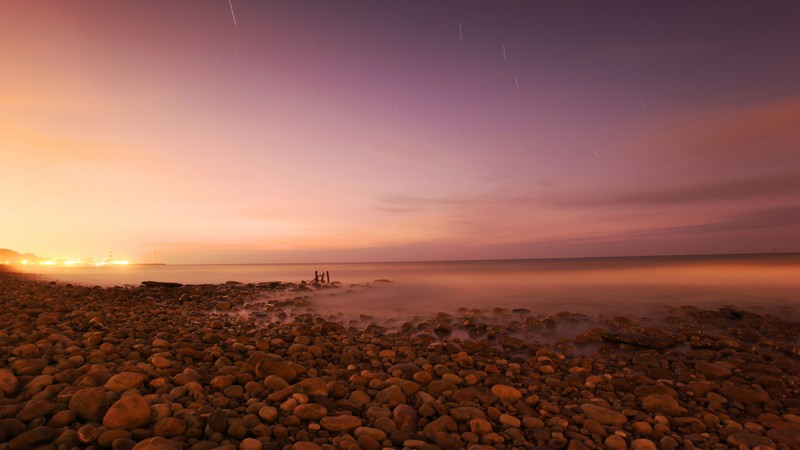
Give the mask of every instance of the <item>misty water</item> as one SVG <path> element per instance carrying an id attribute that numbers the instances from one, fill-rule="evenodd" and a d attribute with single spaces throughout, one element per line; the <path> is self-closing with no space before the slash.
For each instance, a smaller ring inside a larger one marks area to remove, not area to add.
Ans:
<path id="1" fill-rule="evenodd" d="M 233 281 L 248 283 L 271 281 L 299 282 L 313 279 L 314 271 L 328 271 L 332 280 L 342 283 L 342 288 L 314 291 L 309 300 L 318 312 L 347 317 L 366 315 L 381 320 L 429 317 L 438 312 L 453 313 L 459 309 L 525 308 L 533 313 L 550 314 L 563 310 L 593 315 L 631 314 L 638 315 L 657 315 L 666 308 L 688 305 L 706 308 L 725 306 L 734 306 L 756 312 L 778 314 L 785 318 L 800 319 L 796 306 L 800 306 L 800 254 L 765 254 L 759 255 L 603 258 L 535 260 L 323 264 L 207 265 L 135 265 L 115 267 L 62 268 L 54 267 L 28 267 L 25 271 L 41 274 L 47 279 L 76 283 L 106 286 L 121 285 L 137 285 L 146 280 L 199 284 Z"/>

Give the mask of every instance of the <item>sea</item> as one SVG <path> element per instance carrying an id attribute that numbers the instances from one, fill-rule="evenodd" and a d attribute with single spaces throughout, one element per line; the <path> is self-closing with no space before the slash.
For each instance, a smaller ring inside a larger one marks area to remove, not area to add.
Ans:
<path id="1" fill-rule="evenodd" d="M 273 281 L 297 282 L 313 280 L 315 271 L 328 273 L 332 282 L 342 283 L 338 289 L 322 289 L 308 294 L 309 301 L 321 310 L 383 318 L 428 316 L 439 312 L 454 313 L 460 309 L 510 309 L 521 308 L 544 314 L 566 311 L 598 315 L 632 314 L 659 315 L 667 308 L 691 307 L 708 308 L 731 306 L 765 314 L 776 314 L 788 319 L 800 320 L 800 252 L 770 254 L 669 256 L 468 261 L 291 264 L 191 265 L 135 265 L 103 267 L 58 267 L 46 266 L 26 267 L 20 270 L 40 275 L 43 279 L 78 284 L 109 286 L 139 285 L 143 281 L 176 282 L 186 284 L 217 284 L 231 281 L 253 283 Z"/>

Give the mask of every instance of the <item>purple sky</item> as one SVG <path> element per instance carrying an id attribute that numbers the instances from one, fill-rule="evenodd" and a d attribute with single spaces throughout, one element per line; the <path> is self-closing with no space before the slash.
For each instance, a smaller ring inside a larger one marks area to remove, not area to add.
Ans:
<path id="1" fill-rule="evenodd" d="M 115 2 L 6 1 L 0 19 L 0 186 L 4 192 L 0 247 L 65 258 L 105 255 L 110 250 L 131 260 L 148 261 L 155 250 L 168 263 L 341 261 L 514 258 L 693 253 L 800 251 L 800 3 L 791 1 L 459 2 L 232 1 L 236 24 L 228 1 Z"/>

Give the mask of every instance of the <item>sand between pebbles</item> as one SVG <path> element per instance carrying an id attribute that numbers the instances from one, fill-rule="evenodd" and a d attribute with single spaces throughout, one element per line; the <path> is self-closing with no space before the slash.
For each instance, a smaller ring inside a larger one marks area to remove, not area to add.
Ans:
<path id="1" fill-rule="evenodd" d="M 0 288 L 0 450 L 93 448 L 132 449 L 307 449 L 456 448 L 659 449 L 800 448 L 799 325 L 769 314 L 756 314 L 731 307 L 707 310 L 690 307 L 665 309 L 657 325 L 638 317 L 589 317 L 579 311 L 546 316 L 522 309 L 458 310 L 388 328 L 368 321 L 340 321 L 316 311 L 309 292 L 336 287 L 279 283 L 100 288 L 53 283 L 2 272 Z M 571 336 L 555 330 L 575 330 Z"/>

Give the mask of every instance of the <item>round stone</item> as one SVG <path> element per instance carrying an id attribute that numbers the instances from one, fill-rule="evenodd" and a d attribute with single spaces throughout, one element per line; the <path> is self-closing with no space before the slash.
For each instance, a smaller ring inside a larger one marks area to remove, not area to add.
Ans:
<path id="1" fill-rule="evenodd" d="M 594 420 L 603 425 L 621 425 L 627 423 L 628 420 L 626 416 L 620 412 L 614 410 L 590 403 L 581 404 L 581 409 L 586 417 Z"/>
<path id="2" fill-rule="evenodd" d="M 144 374 L 129 372 L 122 372 L 124 373 L 117 374 L 110 378 L 104 387 L 107 389 L 118 393 L 122 393 L 128 390 L 140 387 L 146 378 Z"/>
<path id="3" fill-rule="evenodd" d="M 138 428 L 144 428 L 150 421 L 150 407 L 147 401 L 140 395 L 129 395 L 121 398 L 113 404 L 103 418 L 103 426 L 108 429 L 121 429 L 132 430 Z"/>
<path id="4" fill-rule="evenodd" d="M 520 391 L 514 387 L 502 384 L 495 384 L 491 389 L 491 393 L 499 399 L 499 400 L 509 402 L 515 402 L 520 399 L 521 399 L 522 395 Z"/>
<path id="5" fill-rule="evenodd" d="M 327 416 L 323 418 L 320 423 L 325 430 L 333 432 L 345 432 L 353 430 L 362 425 L 362 420 L 358 417 L 350 415 L 343 415 L 339 416 Z"/>
<path id="6" fill-rule="evenodd" d="M 99 387 L 93 387 L 80 390 L 74 393 L 71 398 L 68 405 L 69 409 L 75 412 L 80 419 L 84 421 L 100 421 L 108 409 L 108 399 L 103 388 Z"/>
<path id="7" fill-rule="evenodd" d="M 307 403 L 296 406 L 293 411 L 293 414 L 302 420 L 318 420 L 326 416 L 328 411 L 323 405 L 312 403 Z"/>

